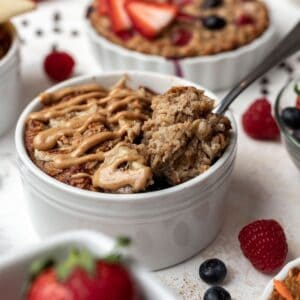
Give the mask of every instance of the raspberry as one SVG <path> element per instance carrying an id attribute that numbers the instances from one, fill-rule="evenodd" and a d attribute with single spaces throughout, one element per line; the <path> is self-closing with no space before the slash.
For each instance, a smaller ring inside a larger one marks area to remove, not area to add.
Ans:
<path id="1" fill-rule="evenodd" d="M 284 231 L 278 222 L 274 220 L 257 220 L 257 221 L 250 223 L 241 230 L 238 237 L 240 242 L 240 246 L 245 256 L 248 258 L 255 268 L 265 273 L 271 273 L 275 271 L 283 265 L 287 257 L 288 247 Z"/>
<path id="2" fill-rule="evenodd" d="M 261 98 L 254 101 L 243 115 L 242 118 L 242 124 L 245 131 L 249 136 L 255 139 L 266 140 L 270 140 L 277 139 L 279 135 L 279 130 L 277 125 L 271 113 L 271 105 L 266 98 Z"/>
<path id="3" fill-rule="evenodd" d="M 252 16 L 245 14 L 243 14 L 239 16 L 236 21 L 236 25 L 241 26 L 254 24 L 255 22 Z"/>
<path id="4" fill-rule="evenodd" d="M 46 73 L 49 77 L 50 78 L 55 81 L 62 81 L 68 78 L 72 75 L 75 62 L 73 58 L 67 53 L 65 52 L 61 52 L 55 51 L 51 53 L 45 58 L 44 65 L 44 69 Z"/>
<path id="5" fill-rule="evenodd" d="M 192 35 L 190 31 L 183 29 L 178 29 L 178 30 L 174 32 L 171 38 L 172 40 L 173 45 L 179 46 L 183 46 L 187 45 L 190 41 L 192 37 Z"/>

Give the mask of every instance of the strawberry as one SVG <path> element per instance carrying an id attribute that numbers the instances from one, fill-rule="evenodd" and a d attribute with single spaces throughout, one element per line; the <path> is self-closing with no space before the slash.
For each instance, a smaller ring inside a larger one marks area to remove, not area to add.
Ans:
<path id="1" fill-rule="evenodd" d="M 130 19 L 125 9 L 125 4 L 128 0 L 108 0 L 109 8 L 109 12 L 113 30 L 117 33 L 120 32 L 128 30 L 132 28 L 132 24 Z"/>
<path id="2" fill-rule="evenodd" d="M 131 276 L 124 266 L 121 263 L 119 254 L 113 254 L 101 259 L 95 260 L 86 250 L 73 250 L 67 259 L 57 264 L 50 264 L 44 261 L 38 261 L 34 263 L 31 269 L 31 282 L 28 289 L 26 300 L 92 300 L 96 299 L 123 300 L 141 300 L 141 296 L 135 285 Z"/>
<path id="3" fill-rule="evenodd" d="M 108 0 L 98 0 L 97 5 L 97 10 L 100 15 L 108 15 L 109 11 L 109 7 Z"/>
<path id="4" fill-rule="evenodd" d="M 258 220 L 247 225 L 241 230 L 238 237 L 240 242 L 240 246 L 244 255 L 248 258 L 255 268 L 265 273 L 271 273 L 275 271 L 283 265 L 287 257 L 288 247 L 284 231 L 278 222 L 274 220 Z"/>
<path id="5" fill-rule="evenodd" d="M 50 78 L 55 81 L 62 81 L 68 78 L 72 75 L 75 63 L 74 59 L 69 54 L 65 52 L 54 51 L 47 55 L 44 61 L 44 69 L 49 78 Z"/>
<path id="6" fill-rule="evenodd" d="M 159 34 L 164 28 L 174 20 L 177 14 L 178 10 L 178 6 L 174 4 L 145 2 L 138 0 L 133 0 L 126 3 L 126 8 L 129 15 L 135 28 L 143 35 L 148 38 L 153 38 Z"/>
<path id="7" fill-rule="evenodd" d="M 268 140 L 277 139 L 279 136 L 279 130 L 277 125 L 271 113 L 271 105 L 269 101 L 265 98 L 261 98 L 254 101 L 243 115 L 242 118 L 242 124 L 245 131 L 249 136 L 255 139 Z"/>

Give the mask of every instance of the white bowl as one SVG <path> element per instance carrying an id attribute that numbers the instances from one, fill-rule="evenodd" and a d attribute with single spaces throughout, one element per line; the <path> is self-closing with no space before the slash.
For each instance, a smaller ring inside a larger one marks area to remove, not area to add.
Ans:
<path id="1" fill-rule="evenodd" d="M 231 113 L 227 114 L 231 121 L 233 127 L 231 141 L 221 158 L 207 171 L 203 174 L 182 184 L 166 189 L 158 191 L 124 195 L 86 191 L 62 183 L 42 172 L 29 158 L 24 145 L 24 125 L 30 112 L 35 111 L 41 106 L 37 97 L 25 109 L 18 121 L 15 138 L 20 171 L 24 184 L 24 191 L 28 204 L 30 215 L 37 231 L 42 236 L 47 236 L 65 230 L 87 228 L 101 231 L 112 236 L 124 235 L 129 236 L 135 241 L 134 250 L 138 259 L 151 269 L 161 269 L 181 262 L 196 254 L 213 240 L 219 231 L 223 221 L 224 205 L 236 154 L 237 140 L 237 130 L 235 121 Z M 159 93 L 164 92 L 174 85 L 197 85 L 176 77 L 152 73 L 132 71 L 126 73 L 129 79 L 128 84 L 132 87 L 145 86 Z M 117 72 L 93 76 L 87 76 L 71 80 L 50 89 L 49 91 L 54 91 L 63 87 L 95 81 L 110 88 L 125 72 Z M 216 98 L 211 92 L 206 95 Z"/>
<path id="2" fill-rule="evenodd" d="M 0 94 L 1 98 L 0 121 L 0 135 L 1 135 L 11 128 L 13 127 L 20 111 L 21 86 L 20 69 L 20 59 L 19 50 L 20 46 L 18 38 L 15 27 L 12 23 L 7 23 L 7 26 L 13 38 L 12 43 L 8 52 L 0 61 Z"/>
<path id="3" fill-rule="evenodd" d="M 87 18 L 86 23 L 87 34 L 94 56 L 102 67 L 104 71 L 129 70 L 152 71 L 172 75 L 178 75 L 178 68 L 184 78 L 213 90 L 217 90 L 229 88 L 238 82 L 266 57 L 273 45 L 275 29 L 272 22 L 267 30 L 258 38 L 251 43 L 235 50 L 214 55 L 197 57 L 185 58 L 181 59 L 176 62 L 157 55 L 149 55 L 130 50 L 111 42 L 107 39 L 98 34 Z"/>
<path id="4" fill-rule="evenodd" d="M 271 295 L 274 287 L 273 280 L 275 279 L 280 280 L 284 280 L 288 275 L 289 270 L 294 269 L 292 268 L 299 267 L 300 269 L 300 258 L 298 258 L 294 260 L 285 265 L 285 267 L 269 282 L 264 291 L 262 296 L 261 296 L 260 300 L 269 300 L 269 298 Z"/>
<path id="5" fill-rule="evenodd" d="M 21 295 L 25 283 L 28 278 L 28 273 L 29 267 L 34 260 L 41 258 L 50 256 L 57 260 L 65 258 L 70 248 L 84 248 L 90 251 L 93 255 L 98 256 L 104 255 L 112 250 L 114 244 L 113 240 L 102 234 L 88 231 L 78 231 L 59 235 L 44 242 L 5 257 L 1 257 L 0 266 L 0 281 L 1 299 L 10 300 L 14 300 L 23 299 Z M 134 261 L 128 266 L 132 274 L 144 295 L 146 300 L 176 300 L 177 298 L 165 288 L 150 274 L 145 270 L 137 265 Z"/>

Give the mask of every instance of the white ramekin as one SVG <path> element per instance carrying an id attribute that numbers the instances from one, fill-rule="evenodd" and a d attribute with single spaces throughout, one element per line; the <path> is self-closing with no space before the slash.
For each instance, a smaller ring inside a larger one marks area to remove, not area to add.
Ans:
<path id="1" fill-rule="evenodd" d="M 284 280 L 288 275 L 289 270 L 294 269 L 292 268 L 299 267 L 300 269 L 300 258 L 298 258 L 294 260 L 285 265 L 285 267 L 273 278 L 270 281 L 266 287 L 260 299 L 261 300 L 269 300 L 270 297 L 272 293 L 274 287 L 273 280 L 275 279 L 280 280 Z"/>
<path id="2" fill-rule="evenodd" d="M 213 90 L 218 90 L 230 88 L 245 76 L 257 65 L 262 61 L 272 48 L 274 41 L 274 35 L 275 31 L 272 22 L 264 34 L 248 45 L 239 48 L 235 50 L 215 55 L 189 58 L 180 59 L 175 62 L 160 56 L 143 54 L 135 51 L 129 50 L 111 42 L 97 33 L 88 19 L 85 19 L 87 34 L 94 56 L 102 67 L 104 71 L 129 70 L 152 71 L 172 75 L 178 75 L 178 71 L 182 77 Z"/>
<path id="3" fill-rule="evenodd" d="M 0 61 L 0 93 L 1 97 L 0 122 L 0 135 L 1 135 L 11 128 L 12 128 L 15 123 L 17 118 L 20 111 L 21 84 L 20 69 L 20 59 L 19 50 L 20 46 L 16 30 L 12 23 L 7 23 L 7 27 L 8 27 L 13 38 L 12 43 L 8 52 Z"/>
<path id="4" fill-rule="evenodd" d="M 58 261 L 66 256 L 69 250 L 74 247 L 79 248 L 84 248 L 88 250 L 97 257 L 104 255 L 113 249 L 114 241 L 103 234 L 90 231 L 75 231 L 69 233 L 61 234 L 56 237 L 47 240 L 39 244 L 12 254 L 6 257 L 2 255 L 0 263 L 0 281 L 1 299 L 12 300 L 23 299 L 22 292 L 24 288 L 24 284 L 28 278 L 28 272 L 30 264 L 35 260 L 41 258 L 52 257 Z M 177 299 L 168 289 L 164 287 L 150 274 L 131 260 L 129 268 L 146 300 L 175 300 Z"/>
<path id="5" fill-rule="evenodd" d="M 29 211 L 37 232 L 42 236 L 47 236 L 65 230 L 87 228 L 101 231 L 112 236 L 117 236 L 121 234 L 129 236 L 135 241 L 134 249 L 137 257 L 147 266 L 152 269 L 160 269 L 183 261 L 197 253 L 214 239 L 222 225 L 225 200 L 236 154 L 237 140 L 237 130 L 235 121 L 231 113 L 227 114 L 231 121 L 233 127 L 231 141 L 222 157 L 205 173 L 185 183 L 163 190 L 144 193 L 123 195 L 86 191 L 64 184 L 45 174 L 30 160 L 24 146 L 24 125 L 29 113 L 36 110 L 41 106 L 37 97 L 29 104 L 21 115 L 17 124 L 15 139 L 20 171 L 24 184 L 24 193 L 28 203 Z M 173 76 L 145 72 L 127 71 L 128 83 L 131 87 L 146 86 L 155 91 L 161 93 L 175 85 L 196 85 L 192 83 Z M 94 81 L 108 87 L 113 85 L 125 72 L 116 72 L 94 76 L 87 76 L 70 80 L 52 88 L 48 91 L 54 91 L 63 87 Z M 207 96 L 215 97 L 212 93 L 207 92 Z"/>

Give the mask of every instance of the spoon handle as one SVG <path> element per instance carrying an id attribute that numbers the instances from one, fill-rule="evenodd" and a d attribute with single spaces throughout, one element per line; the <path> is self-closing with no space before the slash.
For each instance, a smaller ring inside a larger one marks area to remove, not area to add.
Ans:
<path id="1" fill-rule="evenodd" d="M 263 61 L 259 66 L 258 66 L 230 91 L 223 99 L 220 103 L 215 109 L 214 112 L 218 114 L 224 114 L 230 105 L 248 86 L 265 73 L 283 60 L 296 52 L 300 49 L 300 20 L 297 24 L 285 37 L 270 53 Z"/>

